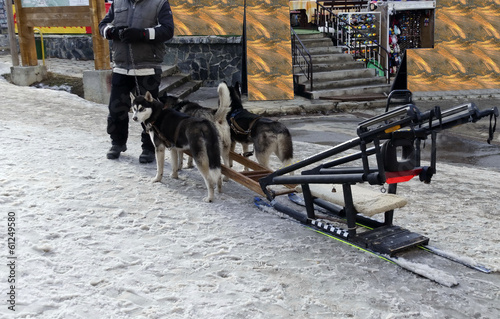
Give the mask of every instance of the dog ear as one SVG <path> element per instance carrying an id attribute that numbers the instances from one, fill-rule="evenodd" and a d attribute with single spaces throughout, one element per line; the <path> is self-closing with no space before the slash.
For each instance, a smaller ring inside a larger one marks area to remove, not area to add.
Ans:
<path id="1" fill-rule="evenodd" d="M 149 102 L 153 102 L 154 99 L 152 95 L 148 90 L 145 95 L 145 99 Z"/>

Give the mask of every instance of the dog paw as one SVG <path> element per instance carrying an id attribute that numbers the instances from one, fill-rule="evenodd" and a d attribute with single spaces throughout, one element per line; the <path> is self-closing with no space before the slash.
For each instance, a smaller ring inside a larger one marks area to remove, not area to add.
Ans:
<path id="1" fill-rule="evenodd" d="M 177 173 L 173 173 L 169 176 L 174 179 L 178 179 L 178 174 Z"/>
<path id="2" fill-rule="evenodd" d="M 155 177 L 151 180 L 151 184 L 152 183 L 160 182 L 162 178 L 163 177 Z"/>
<path id="3" fill-rule="evenodd" d="M 202 201 L 209 203 L 213 202 L 213 198 L 207 197 L 206 197 L 202 199 L 204 200 Z"/>

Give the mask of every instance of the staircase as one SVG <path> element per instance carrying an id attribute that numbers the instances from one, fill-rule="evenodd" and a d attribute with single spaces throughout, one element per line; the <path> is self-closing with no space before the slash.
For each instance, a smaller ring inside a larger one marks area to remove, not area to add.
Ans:
<path id="1" fill-rule="evenodd" d="M 162 79 L 159 88 L 159 97 L 167 93 L 170 95 L 183 99 L 191 93 L 199 89 L 202 85 L 202 81 L 191 80 L 191 75 L 184 74 L 180 73 L 179 68 L 176 65 L 172 66 L 162 66 Z"/>
<path id="2" fill-rule="evenodd" d="M 386 99 L 392 85 L 386 83 L 385 77 L 377 76 L 375 69 L 370 68 L 366 68 L 365 63 L 361 61 L 355 61 L 353 57 L 349 54 L 343 53 L 342 48 L 333 46 L 332 40 L 321 33 L 314 34 L 304 34 L 298 35 L 301 41 L 310 53 L 312 60 L 313 86 L 313 91 L 310 90 L 310 82 L 303 73 L 298 65 L 294 65 L 294 78 L 296 86 L 296 93 L 311 99 L 323 99 L 347 101 L 366 101 L 382 99 Z"/>

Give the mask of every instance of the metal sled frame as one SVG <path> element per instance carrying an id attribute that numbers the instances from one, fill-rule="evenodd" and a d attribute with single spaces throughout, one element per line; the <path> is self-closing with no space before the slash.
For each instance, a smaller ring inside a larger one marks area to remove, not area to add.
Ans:
<path id="1" fill-rule="evenodd" d="M 490 140 L 493 133 L 491 122 L 494 116 L 495 124 L 499 113 L 497 107 L 482 112 L 472 103 L 462 104 L 444 111 L 438 107 L 422 113 L 413 103 L 407 103 L 383 114 L 359 123 L 357 130 L 357 137 L 296 163 L 266 175 L 258 180 L 262 191 L 270 203 L 275 209 L 296 219 L 302 223 L 311 225 L 328 232 L 333 235 L 380 253 L 391 255 L 408 248 L 428 244 L 428 238 L 393 225 L 394 210 L 385 211 L 383 222 L 361 215 L 355 210 L 351 186 L 358 183 L 367 183 L 371 185 L 381 185 L 388 184 L 388 193 L 396 194 L 398 183 L 406 181 L 417 175 L 423 183 L 430 183 L 433 175 L 436 171 L 436 138 L 438 132 L 466 123 L 475 122 L 483 117 L 490 116 Z M 289 185 L 291 184 L 301 185 L 305 204 L 305 212 L 298 211 L 276 200 L 277 193 L 272 190 L 271 185 Z M 341 184 L 344 200 L 344 207 L 313 196 L 310 189 L 311 184 Z M 346 220 L 347 229 L 334 226 L 316 218 L 315 205 L 322 207 L 330 215 Z M 421 166 L 421 144 L 430 136 L 431 141 L 430 162 L 429 166 Z M 306 168 L 311 165 L 318 165 L 311 169 L 303 170 L 300 175 L 285 175 L 291 172 Z M 372 229 L 361 233 L 357 229 L 359 223 Z M 331 158 L 350 150 L 354 153 L 331 160 Z M 343 164 L 349 164 L 355 161 L 362 163 L 357 166 L 347 167 Z"/>

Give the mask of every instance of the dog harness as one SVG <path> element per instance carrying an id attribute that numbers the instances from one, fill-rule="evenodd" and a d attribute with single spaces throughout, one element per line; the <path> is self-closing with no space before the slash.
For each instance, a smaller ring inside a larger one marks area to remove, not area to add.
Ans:
<path id="1" fill-rule="evenodd" d="M 159 137 L 168 149 L 172 148 L 173 147 L 177 144 L 177 140 L 179 136 L 181 124 L 186 119 L 182 119 L 178 124 L 176 130 L 174 134 L 174 139 L 173 141 L 169 141 L 160 131 L 154 124 L 154 121 L 147 124 L 146 127 L 146 132 L 148 133 L 152 130 L 153 130 L 155 134 Z"/>
<path id="2" fill-rule="evenodd" d="M 253 127 L 257 120 L 261 118 L 261 116 L 257 116 L 250 122 L 247 130 L 244 129 L 239 126 L 237 122 L 236 117 L 243 114 L 241 114 L 243 110 L 241 109 L 233 111 L 230 115 L 229 122 L 231 128 L 235 133 L 243 135 L 248 135 L 250 134 Z M 255 115 L 248 112 L 246 113 L 248 114 Z"/>

